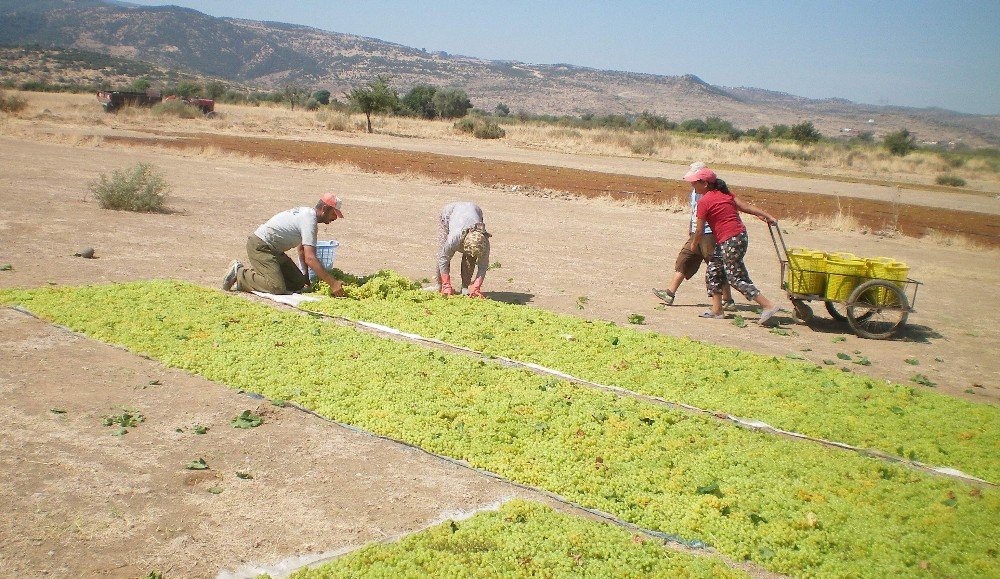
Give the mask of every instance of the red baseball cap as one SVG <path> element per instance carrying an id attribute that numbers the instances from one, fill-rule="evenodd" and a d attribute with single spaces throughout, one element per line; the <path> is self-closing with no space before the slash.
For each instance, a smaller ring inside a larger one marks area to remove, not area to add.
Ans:
<path id="1" fill-rule="evenodd" d="M 342 211 L 342 200 L 336 195 L 332 193 L 326 193 L 321 197 L 321 201 L 325 204 L 333 208 L 338 218 L 344 218 Z"/>
<path id="2" fill-rule="evenodd" d="M 706 167 L 704 167 L 696 171 L 687 173 L 684 177 L 684 180 L 693 183 L 700 180 L 712 183 L 717 182 L 717 177 L 714 172 Z"/>

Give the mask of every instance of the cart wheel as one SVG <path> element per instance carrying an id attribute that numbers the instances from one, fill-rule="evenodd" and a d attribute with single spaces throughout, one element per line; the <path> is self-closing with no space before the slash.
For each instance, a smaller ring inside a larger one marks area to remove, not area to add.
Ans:
<path id="1" fill-rule="evenodd" d="M 841 303 L 827 300 L 825 303 L 826 309 L 833 319 L 842 322 L 847 322 L 846 306 Z"/>
<path id="2" fill-rule="evenodd" d="M 790 301 L 792 301 L 795 317 L 805 323 L 809 323 L 813 318 L 813 312 L 811 307 L 802 300 L 795 299 Z"/>
<path id="3" fill-rule="evenodd" d="M 826 301 L 825 305 L 828 312 L 834 320 L 841 322 L 848 322 L 847 307 L 845 303 L 834 301 Z M 871 316 L 872 312 L 870 311 L 860 315 L 860 319 L 866 319 Z"/>
<path id="4" fill-rule="evenodd" d="M 873 339 L 884 339 L 893 335 L 907 320 L 909 307 L 907 298 L 902 289 L 890 282 L 882 280 L 871 280 L 860 285 L 852 293 L 847 303 L 847 320 L 853 331 L 861 337 Z"/>

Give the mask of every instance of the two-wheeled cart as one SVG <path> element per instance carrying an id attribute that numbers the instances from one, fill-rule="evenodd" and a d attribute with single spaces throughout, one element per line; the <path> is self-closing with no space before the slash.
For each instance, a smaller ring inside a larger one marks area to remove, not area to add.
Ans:
<path id="1" fill-rule="evenodd" d="M 846 321 L 857 336 L 873 339 L 886 339 L 895 335 L 905 324 L 909 314 L 915 312 L 914 306 L 918 287 L 922 283 L 908 277 L 890 280 L 871 276 L 866 270 L 863 275 L 858 271 L 841 271 L 834 273 L 825 268 L 809 267 L 800 260 L 791 259 L 780 229 L 778 225 L 770 225 L 769 230 L 780 264 L 781 287 L 786 293 L 793 306 L 796 317 L 808 324 L 814 318 L 812 308 L 806 303 L 815 300 L 823 301 L 831 317 L 840 322 Z"/>

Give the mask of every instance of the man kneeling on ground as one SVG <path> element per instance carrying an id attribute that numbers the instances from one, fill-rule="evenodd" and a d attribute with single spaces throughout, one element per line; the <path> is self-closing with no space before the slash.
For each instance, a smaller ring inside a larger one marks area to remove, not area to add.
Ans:
<path id="1" fill-rule="evenodd" d="M 250 267 L 246 267 L 238 260 L 232 261 L 222 284 L 222 289 L 248 292 L 257 291 L 275 294 L 291 294 L 309 286 L 308 269 L 312 269 L 318 278 L 328 284 L 330 295 L 340 297 L 345 295 L 341 282 L 337 281 L 325 268 L 316 255 L 318 223 L 328 224 L 343 216 L 341 199 L 331 192 L 323 195 L 314 207 L 298 207 L 279 213 L 262 225 L 248 237 L 246 246 Z M 297 248 L 300 263 L 304 263 L 308 270 L 304 272 L 284 253 L 293 248 Z"/>

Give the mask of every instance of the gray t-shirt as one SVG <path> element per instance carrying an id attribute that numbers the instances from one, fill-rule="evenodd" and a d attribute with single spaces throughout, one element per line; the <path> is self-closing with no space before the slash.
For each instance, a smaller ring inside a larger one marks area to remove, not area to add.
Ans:
<path id="1" fill-rule="evenodd" d="M 302 245 L 316 246 L 318 224 L 315 209 L 310 207 L 299 207 L 279 213 L 258 228 L 254 234 L 276 251 L 284 252 Z"/>
<path id="2" fill-rule="evenodd" d="M 460 252 L 463 239 L 462 233 L 467 229 L 483 221 L 482 209 L 473 202 L 453 202 L 443 208 L 441 216 L 441 224 L 447 233 L 439 253 L 438 262 L 440 274 L 450 274 L 450 262 L 456 252 Z M 489 259 L 489 244 L 488 240 L 483 254 L 478 257 L 476 277 L 484 277 L 488 267 Z"/>

